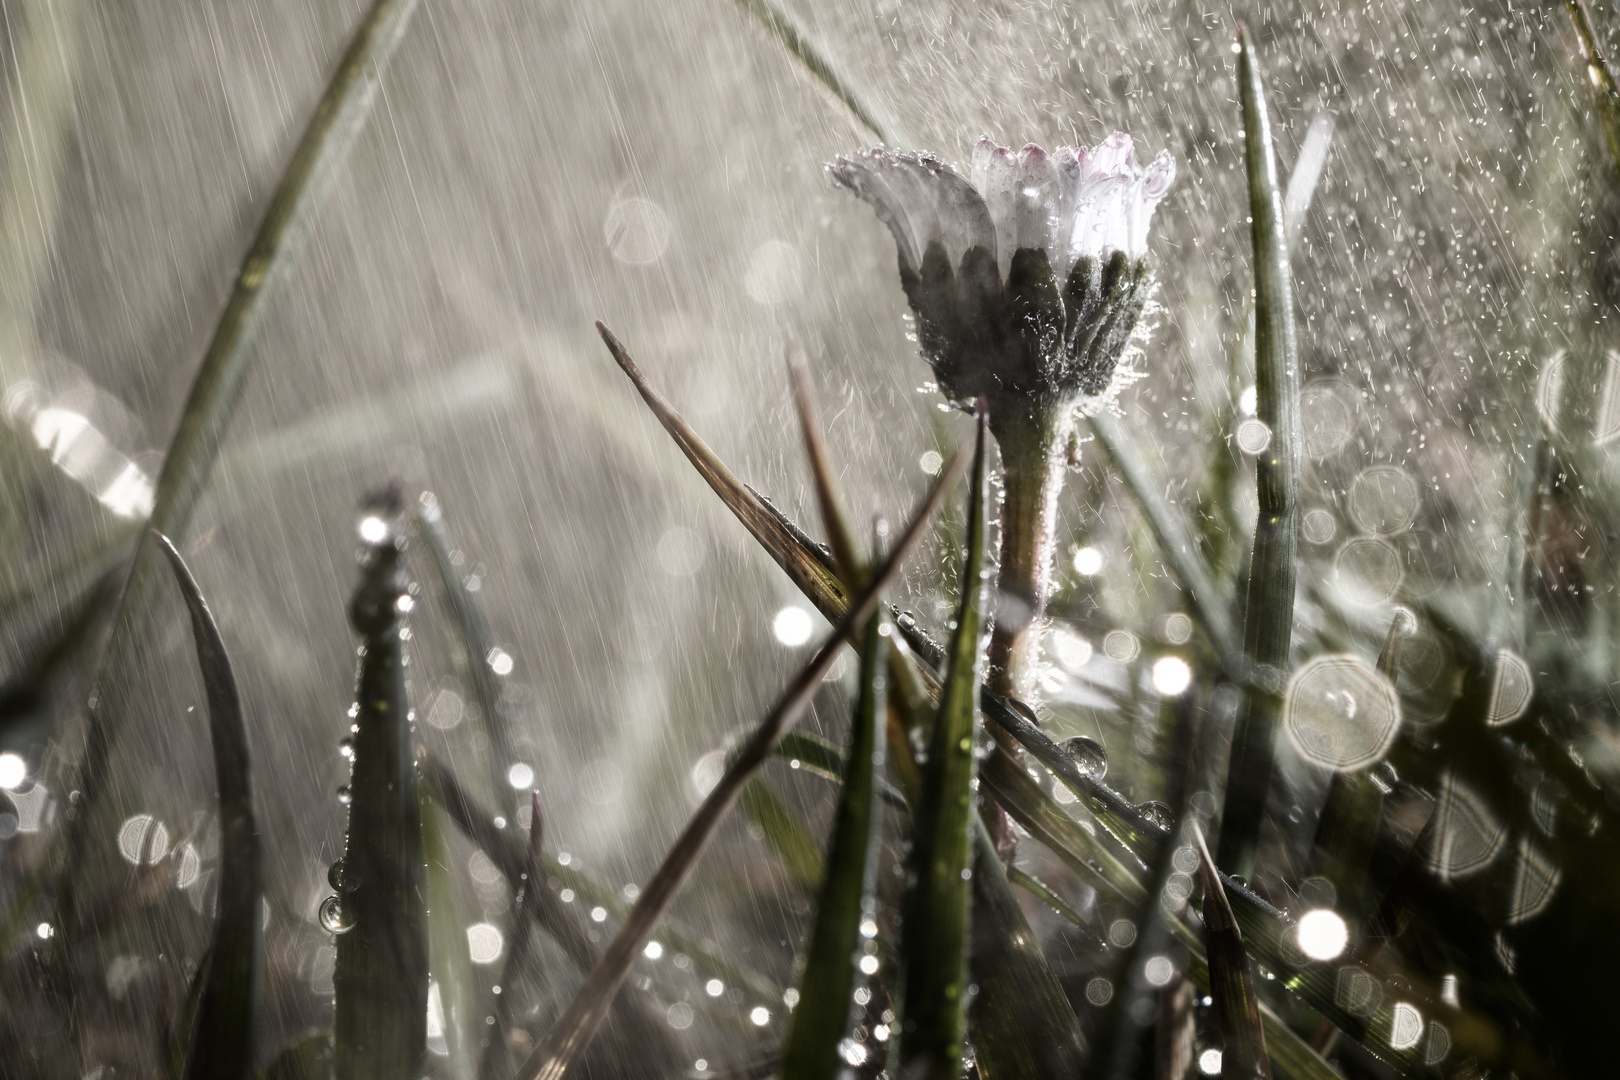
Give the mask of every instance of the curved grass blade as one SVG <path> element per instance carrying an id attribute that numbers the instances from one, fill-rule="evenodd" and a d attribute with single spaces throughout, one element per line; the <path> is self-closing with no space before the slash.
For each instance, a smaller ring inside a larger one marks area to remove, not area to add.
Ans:
<path id="1" fill-rule="evenodd" d="M 886 111 L 876 104 L 839 63 L 780 0 L 737 0 L 741 5 L 752 14 L 802 63 L 809 73 L 850 110 L 858 120 L 890 147 L 902 149 L 912 146 L 911 141 Z"/>
<path id="2" fill-rule="evenodd" d="M 897 572 L 961 468 L 963 454 L 956 455 L 890 555 L 808 665 L 798 675 L 731 766 L 707 796 L 640 895 L 613 941 L 541 1046 L 519 1072 L 519 1076 L 558 1080 L 576 1063 L 596 1031 L 627 972 L 697 862 L 719 824 L 749 778 L 768 757 L 773 746 L 802 715 L 849 634 L 877 605 L 879 594 Z"/>
<path id="3" fill-rule="evenodd" d="M 358 682 L 347 842 L 334 884 L 339 888 L 338 918 L 326 920 L 329 929 L 337 929 L 334 1024 L 336 1074 L 346 1080 L 396 1080 L 420 1075 L 425 1065 L 429 972 L 423 832 L 405 675 L 405 659 L 399 601 L 407 592 L 398 492 L 394 491 L 363 523 L 364 550 L 360 584 L 350 604 L 350 622 L 365 641 Z"/>
<path id="4" fill-rule="evenodd" d="M 1204 889 L 1203 922 L 1214 1016 L 1224 1041 L 1221 1069 L 1222 1080 L 1270 1080 L 1271 1074 L 1259 1009 L 1243 939 L 1217 870 L 1200 831 L 1194 823 L 1191 830 L 1200 855 L 1199 868 Z"/>
<path id="5" fill-rule="evenodd" d="M 973 806 L 978 691 L 981 684 L 985 598 L 984 578 L 988 493 L 987 416 L 981 404 L 969 500 L 967 545 L 950 659 L 914 814 L 913 844 L 908 864 L 901 951 L 905 983 L 905 1008 L 900 1050 L 902 1065 L 908 1076 L 955 1080 L 960 1072 L 966 1019 L 972 863 L 969 823 Z"/>
<path id="6" fill-rule="evenodd" d="M 421 815 L 426 887 L 426 912 L 430 989 L 436 985 L 442 1022 L 444 1072 L 453 1080 L 472 1080 L 477 1071 L 479 1032 L 484 1025 L 474 1020 L 475 994 L 467 940 L 456 902 L 456 876 L 443 812 L 438 801 L 432 798 L 424 782 L 421 789 Z M 506 993 L 496 1000 L 498 1006 L 506 1001 Z"/>
<path id="7" fill-rule="evenodd" d="M 1243 648 L 1258 683 L 1281 685 L 1288 659 L 1294 615 L 1298 529 L 1298 478 L 1301 458 L 1299 367 L 1284 211 L 1260 69 L 1249 31 L 1239 26 L 1239 83 L 1248 173 L 1256 303 L 1256 412 L 1273 433 L 1268 448 L 1255 461 L 1259 509 L 1243 614 Z M 1273 769 L 1273 753 L 1279 702 L 1277 693 L 1252 691 L 1246 697 L 1234 731 L 1220 834 L 1220 864 L 1229 873 L 1250 876 Z"/>
<path id="8" fill-rule="evenodd" d="M 518 760 L 513 748 L 499 679 L 492 665 L 499 655 L 485 612 L 475 593 L 468 589 L 465 578 L 453 561 L 455 548 L 448 534 L 439 500 L 430 492 L 423 492 L 415 514 L 419 533 L 424 539 L 444 597 L 452 612 L 459 637 L 466 654 L 471 683 L 478 703 L 484 729 L 490 740 L 490 792 L 498 794 L 507 788 L 505 770 Z"/>
<path id="9" fill-rule="evenodd" d="M 1190 597 L 1193 609 L 1219 656 L 1224 659 L 1237 647 L 1237 640 L 1228 611 L 1228 599 L 1215 587 L 1213 575 L 1181 515 L 1161 494 L 1162 486 L 1153 477 L 1130 435 L 1116 419 L 1106 411 L 1087 418 L 1087 422 L 1135 497 L 1157 539 L 1161 553 Z"/>
<path id="10" fill-rule="evenodd" d="M 169 561 L 189 611 L 208 707 L 219 803 L 220 860 L 216 923 L 182 1074 L 187 1080 L 248 1078 L 253 1075 L 256 1047 L 256 1017 L 264 979 L 264 954 L 260 846 L 254 810 L 248 746 L 239 695 L 225 647 L 211 612 L 182 557 L 169 538 L 156 533 L 153 538 Z"/>
<path id="11" fill-rule="evenodd" d="M 274 192 L 194 379 L 158 478 L 150 526 L 168 536 L 182 538 L 218 454 L 219 444 L 255 361 L 257 342 L 371 108 L 383 72 L 405 29 L 418 0 L 377 0 L 354 33 Z M 76 925 L 70 872 L 84 862 L 99 796 L 116 737 L 116 697 L 131 680 L 157 583 L 157 553 L 145 536 L 137 544 L 131 570 L 95 680 L 97 687 L 75 785 L 82 798 L 67 830 L 56 925 L 67 928 Z M 55 952 L 60 959 L 72 946 L 72 942 L 58 941 Z"/>
<path id="12" fill-rule="evenodd" d="M 1618 178 L 1620 178 L 1620 85 L 1602 47 L 1589 10 L 1585 0 L 1564 0 L 1584 50 L 1588 66 L 1588 73 L 1595 87 L 1598 111 L 1606 144 Z"/>
<path id="13" fill-rule="evenodd" d="M 879 774 L 883 763 L 883 715 L 886 709 L 884 684 L 889 626 L 878 616 L 868 621 L 861 660 L 860 693 L 850 730 L 842 792 L 830 842 L 825 876 L 819 893 L 799 999 L 785 1047 L 782 1080 L 834 1080 L 846 1066 L 839 1044 L 848 1036 L 852 1023 L 852 1000 L 861 976 L 858 966 L 863 954 L 863 923 L 875 917 L 874 898 L 882 816 L 877 798 Z"/>

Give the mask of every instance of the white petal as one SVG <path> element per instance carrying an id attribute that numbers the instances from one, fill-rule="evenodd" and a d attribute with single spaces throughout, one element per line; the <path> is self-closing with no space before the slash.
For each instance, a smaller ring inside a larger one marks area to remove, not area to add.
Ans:
<path id="1" fill-rule="evenodd" d="M 1029 144 L 1018 155 L 1019 177 L 1016 193 L 1015 210 L 1017 229 L 1016 248 L 1037 248 L 1046 250 L 1050 260 L 1056 262 L 1054 245 L 1059 222 L 1059 173 L 1055 162 L 1037 145 Z"/>
<path id="2" fill-rule="evenodd" d="M 1017 157 L 1012 151 L 982 139 L 975 149 L 973 164 L 973 184 L 985 202 L 994 225 L 997 241 L 998 266 L 1004 280 L 1017 244 L 1017 193 L 1021 171 Z"/>
<path id="3" fill-rule="evenodd" d="M 969 181 L 949 165 L 931 157 L 922 157 L 917 164 L 930 173 L 937 202 L 937 214 L 943 240 L 952 268 L 959 267 L 966 251 L 975 246 L 982 246 L 994 257 L 999 249 L 995 226 L 985 201 Z"/>
<path id="4" fill-rule="evenodd" d="M 907 190 L 896 185 L 890 155 L 880 148 L 850 157 L 840 157 L 828 170 L 836 183 L 847 188 L 872 207 L 879 219 L 889 228 L 895 239 L 902 264 L 913 269 L 920 267 L 922 249 L 917 230 L 913 225 L 911 208 L 907 204 Z"/>
<path id="5" fill-rule="evenodd" d="M 1156 207 L 1165 196 L 1174 180 L 1176 171 L 1174 160 L 1167 150 L 1161 152 L 1143 173 L 1128 204 L 1130 237 L 1127 253 L 1133 259 L 1146 254 L 1149 228 Z"/>
<path id="6" fill-rule="evenodd" d="M 1134 171 L 1133 145 L 1130 136 L 1122 132 L 1115 132 L 1089 151 L 1086 157 L 1086 171 L 1089 177 L 1098 178 L 1129 174 Z"/>
<path id="7" fill-rule="evenodd" d="M 1051 250 L 1054 271 L 1060 284 L 1065 283 L 1075 260 L 1071 247 L 1071 242 L 1082 179 L 1084 148 L 1060 147 L 1052 156 L 1058 177 L 1056 205 L 1057 225 L 1053 238 Z"/>

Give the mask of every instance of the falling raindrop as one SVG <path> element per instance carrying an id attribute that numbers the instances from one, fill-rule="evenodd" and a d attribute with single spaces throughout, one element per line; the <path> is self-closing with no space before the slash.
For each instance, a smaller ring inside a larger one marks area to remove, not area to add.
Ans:
<path id="1" fill-rule="evenodd" d="M 1076 767 L 1081 774 L 1090 778 L 1100 780 L 1106 776 L 1108 766 L 1105 749 L 1095 740 L 1085 736 L 1074 736 L 1062 742 L 1062 749 L 1074 760 Z"/>
<path id="2" fill-rule="evenodd" d="M 328 897 L 321 903 L 318 914 L 320 925 L 327 931 L 335 935 L 345 934 L 353 928 L 354 922 L 352 915 L 347 912 L 340 897 L 333 895 Z"/>

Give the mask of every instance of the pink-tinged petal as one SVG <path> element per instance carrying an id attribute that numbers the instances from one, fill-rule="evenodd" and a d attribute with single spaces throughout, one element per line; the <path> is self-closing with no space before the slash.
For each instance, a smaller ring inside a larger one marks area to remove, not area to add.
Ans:
<path id="1" fill-rule="evenodd" d="M 1090 178 L 1109 177 L 1128 173 L 1134 170 L 1133 144 L 1130 136 L 1122 132 L 1115 132 L 1089 151 L 1086 158 L 1086 172 Z"/>
<path id="2" fill-rule="evenodd" d="M 1055 200 L 1057 223 L 1050 251 L 1054 269 L 1059 281 L 1066 281 L 1074 260 L 1070 250 L 1077 205 L 1082 182 L 1083 148 L 1061 147 L 1052 156 L 1058 179 Z"/>
<path id="3" fill-rule="evenodd" d="M 1129 245 L 1125 250 L 1132 259 L 1146 255 L 1149 228 L 1156 207 L 1165 196 L 1175 177 L 1175 163 L 1168 151 L 1161 151 L 1137 182 L 1136 189 L 1126 206 L 1129 219 Z"/>
<path id="4" fill-rule="evenodd" d="M 1059 222 L 1059 175 L 1056 163 L 1040 146 L 1029 144 L 1018 154 L 1019 176 L 1015 205 L 1016 247 L 1046 250 L 1050 259 L 1055 256 L 1054 244 Z"/>
<path id="5" fill-rule="evenodd" d="M 1143 173 L 1142 198 L 1156 202 L 1164 197 L 1176 177 L 1176 164 L 1168 150 L 1162 150 Z"/>

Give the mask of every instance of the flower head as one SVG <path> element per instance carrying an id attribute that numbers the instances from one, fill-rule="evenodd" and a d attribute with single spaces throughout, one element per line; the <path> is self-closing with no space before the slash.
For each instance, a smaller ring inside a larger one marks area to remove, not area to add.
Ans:
<path id="1" fill-rule="evenodd" d="M 1017 153 L 983 138 L 974 149 L 969 179 L 932 155 L 875 150 L 840 159 L 829 168 L 834 181 L 868 202 L 896 239 L 903 288 L 918 318 L 919 341 L 948 396 L 963 403 L 985 394 L 992 399 L 992 418 L 1012 397 L 1055 405 L 1106 392 L 1152 286 L 1144 258 L 1151 215 L 1174 179 L 1174 162 L 1164 151 L 1145 169 L 1136 165 L 1130 136 L 1117 132 L 1095 147 L 1063 147 L 1050 154 L 1032 143 Z"/>

